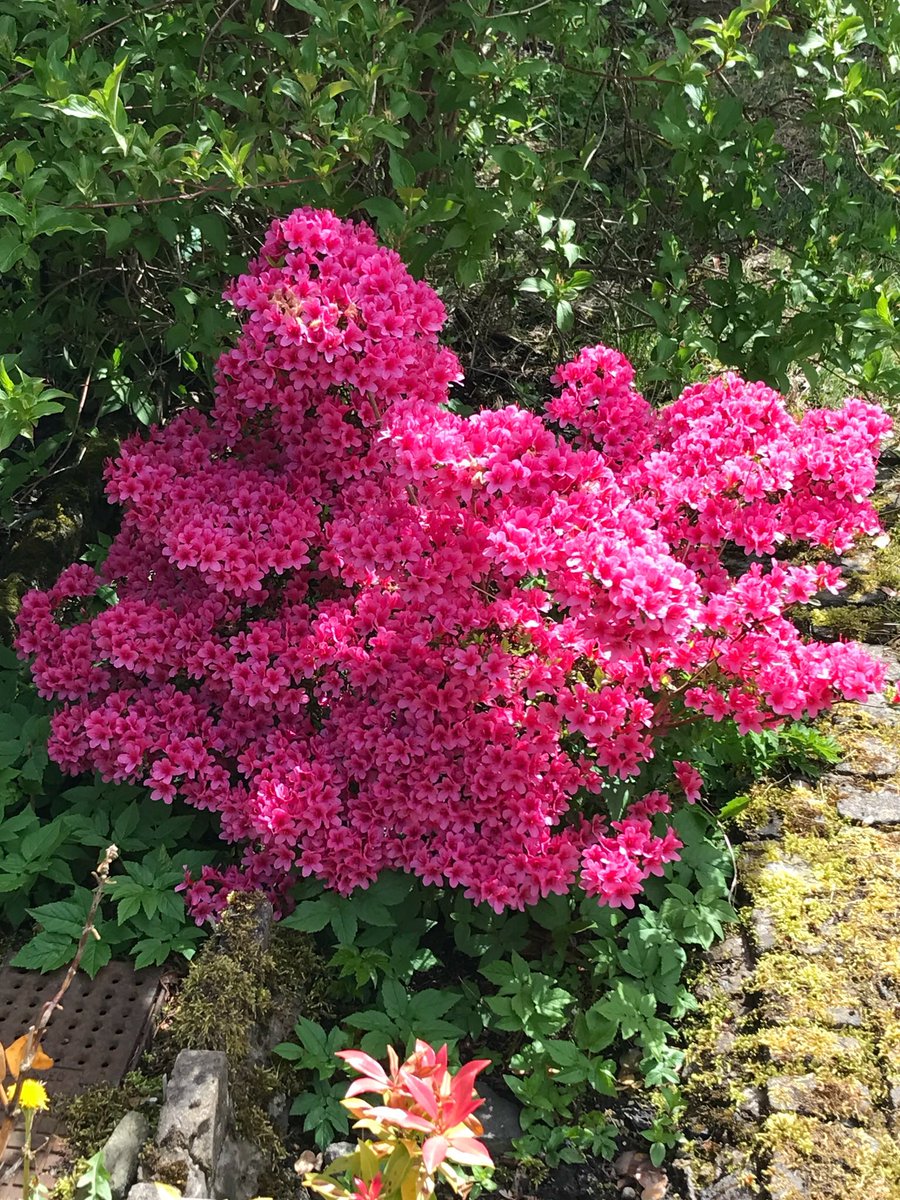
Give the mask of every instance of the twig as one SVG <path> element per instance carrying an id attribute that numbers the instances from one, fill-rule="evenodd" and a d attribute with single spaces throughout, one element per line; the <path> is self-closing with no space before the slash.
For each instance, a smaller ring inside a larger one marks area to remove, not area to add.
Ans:
<path id="1" fill-rule="evenodd" d="M 301 185 L 306 183 L 315 182 L 318 177 L 314 175 L 304 177 L 264 181 L 252 184 L 242 184 L 230 183 L 210 185 L 190 192 L 182 192 L 167 196 L 152 198 L 136 197 L 126 200 L 108 201 L 68 206 L 67 211 L 91 211 L 112 209 L 126 207 L 140 207 L 194 199 L 205 195 L 224 192 L 231 190 L 257 190 Z M 347 163 L 335 169 L 331 174 L 347 169 L 351 164 Z"/>

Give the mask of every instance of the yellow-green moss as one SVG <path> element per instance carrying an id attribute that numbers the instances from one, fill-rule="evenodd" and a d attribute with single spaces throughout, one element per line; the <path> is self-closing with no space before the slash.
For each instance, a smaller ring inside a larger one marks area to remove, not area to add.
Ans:
<path id="1" fill-rule="evenodd" d="M 261 942 L 260 905 L 267 903 L 257 895 L 234 894 L 220 925 L 192 963 L 166 1028 L 161 1032 L 153 1061 L 167 1067 L 181 1049 L 208 1049 L 224 1051 L 228 1059 L 230 1086 L 238 1131 L 275 1158 L 285 1151 L 266 1111 L 270 1098 L 278 1089 L 278 1070 L 251 1052 L 250 1036 L 254 1028 L 268 1029 L 274 1021 L 294 1011 L 298 996 L 302 996 L 304 1014 L 314 1018 L 326 1011 L 327 972 L 308 935 L 276 929 L 267 948 Z"/>
<path id="2" fill-rule="evenodd" d="M 743 919 L 755 910 L 766 919 L 774 945 L 761 955 L 742 993 L 746 1011 L 716 981 L 714 964 L 697 980 L 706 998 L 687 1032 L 687 1094 L 691 1110 L 719 1141 L 745 1160 L 779 1171 L 778 1195 L 788 1200 L 791 1170 L 801 1182 L 796 1197 L 811 1200 L 900 1200 L 900 1143 L 883 1116 L 887 1088 L 900 1074 L 900 1020 L 890 996 L 900 984 L 900 837 L 844 821 L 837 812 L 835 787 L 764 784 L 755 787 L 739 822 L 749 831 L 779 820 L 780 838 L 752 844 L 738 860 L 740 881 L 748 902 Z M 762 1125 L 740 1118 L 739 1107 L 749 1088 L 763 1087 L 776 1076 L 804 1076 L 813 1073 L 822 1121 L 792 1113 L 773 1113 Z M 900 729 L 877 725 L 870 713 L 840 713 L 830 729 L 856 762 L 872 732 L 900 751 Z M 694 1171 L 702 1178 L 703 1146 L 693 1148 Z"/>
<path id="3" fill-rule="evenodd" d="M 147 1141 L 141 1149 L 139 1161 L 145 1176 L 156 1182 L 175 1189 L 181 1194 L 187 1186 L 188 1176 L 188 1165 L 186 1161 L 180 1160 L 164 1161 L 154 1141 Z"/>
<path id="4" fill-rule="evenodd" d="M 145 1075 L 140 1072 L 131 1072 L 117 1085 L 99 1084 L 71 1097 L 59 1096 L 54 1101 L 54 1113 L 62 1122 L 68 1143 L 75 1154 L 88 1158 L 103 1146 L 120 1120 L 130 1111 L 141 1107 L 149 1097 L 161 1095 L 163 1082 L 160 1077 Z"/>
<path id="5" fill-rule="evenodd" d="M 886 545 L 881 547 L 873 545 L 868 550 L 869 559 L 865 568 L 856 581 L 857 588 L 863 592 L 882 589 L 888 592 L 900 591 L 900 539 L 893 537 Z"/>
<path id="6" fill-rule="evenodd" d="M 787 1200 L 790 1193 L 783 1189 L 794 1177 L 797 1181 L 797 1200 L 896 1200 L 900 1197 L 900 1160 L 891 1141 L 841 1122 L 831 1122 L 791 1113 L 776 1113 L 768 1117 L 758 1137 L 759 1152 L 770 1163 L 766 1173 L 770 1187 L 778 1179 L 780 1196 Z"/>
<path id="7" fill-rule="evenodd" d="M 876 604 L 852 604 L 831 606 L 812 610 L 808 617 L 814 629 L 821 632 L 828 631 L 836 638 L 841 638 L 878 643 L 889 642 L 900 636 L 900 603 L 893 599 Z"/>

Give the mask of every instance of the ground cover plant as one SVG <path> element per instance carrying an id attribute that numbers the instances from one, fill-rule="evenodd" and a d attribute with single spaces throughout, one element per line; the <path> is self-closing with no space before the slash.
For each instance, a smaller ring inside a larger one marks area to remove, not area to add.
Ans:
<path id="1" fill-rule="evenodd" d="M 76 781 L 61 774 L 45 753 L 51 712 L 24 676 L 11 649 L 0 646 L 0 912 L 5 936 L 15 944 L 14 965 L 51 971 L 72 961 L 92 896 L 80 883 L 88 877 L 100 850 L 114 842 L 120 850 L 116 899 L 97 914 L 95 924 L 102 938 L 88 941 L 81 958 L 81 967 L 93 976 L 114 954 L 130 953 L 138 966 L 161 964 L 174 955 L 191 956 L 202 934 L 186 916 L 183 898 L 173 890 L 183 877 L 184 864 L 192 861 L 196 870 L 214 857 L 214 843 L 202 814 L 161 808 L 144 813 L 142 791 L 127 784 L 113 786 L 90 775 Z M 35 924 L 41 928 L 29 937 Z"/>

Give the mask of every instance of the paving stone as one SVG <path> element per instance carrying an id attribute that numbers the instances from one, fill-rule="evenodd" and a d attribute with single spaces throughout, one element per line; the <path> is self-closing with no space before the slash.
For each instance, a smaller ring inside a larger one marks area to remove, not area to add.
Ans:
<path id="1" fill-rule="evenodd" d="M 828 777 L 838 785 L 837 808 L 839 814 L 845 818 L 867 826 L 887 826 L 900 825 L 900 792 L 894 787 L 867 788 L 859 786 L 851 780 L 833 776 Z"/>

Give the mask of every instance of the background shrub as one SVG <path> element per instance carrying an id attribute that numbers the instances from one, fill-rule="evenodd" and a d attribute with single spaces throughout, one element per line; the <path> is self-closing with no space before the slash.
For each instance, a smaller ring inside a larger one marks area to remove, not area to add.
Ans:
<path id="1" fill-rule="evenodd" d="M 480 405 L 521 388 L 505 360 L 526 354 L 514 331 L 550 319 L 566 337 L 576 321 L 637 357 L 664 391 L 719 362 L 783 388 L 804 378 L 818 391 L 896 388 L 896 111 L 900 90 L 892 65 L 900 45 L 900 18 L 893 1 L 747 0 L 734 10 L 676 0 L 563 0 L 497 9 L 493 3 L 270 0 L 74 4 L 2 0 L 0 7 L 0 111 L 6 138 L 0 156 L 0 352 L 69 394 L 64 413 L 47 420 L 56 468 L 96 431 L 161 418 L 208 395 L 210 363 L 231 326 L 219 300 L 221 282 L 255 249 L 271 214 L 308 202 L 367 217 L 453 302 L 457 336 L 471 360 L 472 402 Z"/>

